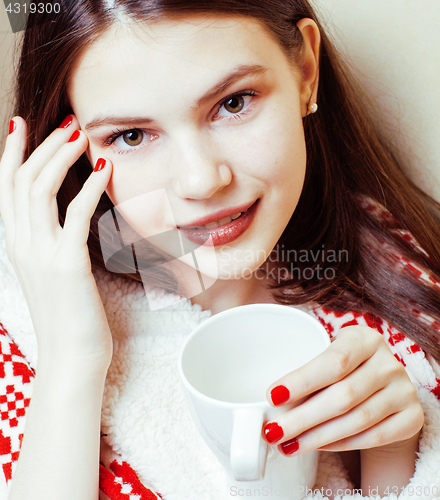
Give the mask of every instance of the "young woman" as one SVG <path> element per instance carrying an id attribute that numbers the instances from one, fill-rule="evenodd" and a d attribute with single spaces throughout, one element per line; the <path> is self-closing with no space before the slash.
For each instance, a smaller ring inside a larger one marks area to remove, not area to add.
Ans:
<path id="1" fill-rule="evenodd" d="M 7 267 L 2 268 L 5 277 L 2 341 L 3 364 L 2 463 L 7 481 L 14 477 L 8 499 L 86 499 L 107 498 L 182 498 L 229 498 L 228 479 L 192 427 L 174 369 L 180 345 L 190 330 L 211 314 L 247 303 L 274 302 L 305 307 L 324 324 L 334 341 L 322 355 L 268 387 L 268 401 L 279 406 L 308 395 L 306 402 L 264 425 L 263 436 L 282 453 L 293 456 L 315 449 L 323 449 L 317 483 L 329 498 L 338 494 L 335 484 L 362 489 L 364 495 L 399 493 L 428 498 L 437 496 L 436 473 L 427 462 L 440 456 L 438 381 L 440 301 L 439 206 L 405 177 L 390 150 L 377 136 L 365 115 L 360 95 L 306 0 L 253 2 L 82 0 L 62 2 L 59 14 L 30 14 L 23 42 L 17 78 L 16 109 L 0 168 L 0 208 L 5 230 L 6 251 L 20 283 L 36 335 L 16 320 L 17 311 L 28 314 Z M 105 255 L 116 236 L 99 231 L 99 219 L 113 208 L 139 237 L 119 245 L 134 248 L 135 264 L 119 263 L 123 277 L 107 272 Z M 197 266 L 211 282 L 202 292 L 193 295 L 186 280 L 195 265 L 175 266 L 180 254 L 165 242 L 140 247 L 139 240 L 175 231 L 184 249 L 198 245 Z M 190 299 L 173 306 L 173 292 Z M 149 301 L 141 292 L 143 280 Z"/>

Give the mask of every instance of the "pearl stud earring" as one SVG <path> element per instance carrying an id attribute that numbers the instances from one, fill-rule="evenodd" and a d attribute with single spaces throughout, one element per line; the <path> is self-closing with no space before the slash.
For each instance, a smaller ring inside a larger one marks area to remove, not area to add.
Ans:
<path id="1" fill-rule="evenodd" d="M 308 106 L 308 109 L 310 113 L 315 113 L 317 111 L 318 107 L 317 103 L 313 103 Z"/>

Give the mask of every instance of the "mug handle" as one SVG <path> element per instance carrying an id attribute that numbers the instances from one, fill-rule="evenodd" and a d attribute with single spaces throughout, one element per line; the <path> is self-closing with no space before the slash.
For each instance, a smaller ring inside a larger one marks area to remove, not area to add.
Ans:
<path id="1" fill-rule="evenodd" d="M 230 455 L 231 470 L 234 479 L 238 481 L 248 481 L 261 480 L 264 478 L 268 447 L 262 438 L 262 429 L 264 418 L 264 414 L 261 410 L 255 409 L 242 409 L 234 411 L 234 419 Z"/>

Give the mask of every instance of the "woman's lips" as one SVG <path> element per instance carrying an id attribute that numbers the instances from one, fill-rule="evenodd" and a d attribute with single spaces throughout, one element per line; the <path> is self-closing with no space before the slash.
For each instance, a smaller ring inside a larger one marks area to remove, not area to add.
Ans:
<path id="1" fill-rule="evenodd" d="M 197 228 L 183 227 L 179 228 L 187 239 L 196 244 L 210 246 L 220 246 L 232 242 L 244 233 L 251 224 L 256 212 L 259 202 L 259 198 L 257 201 L 250 207 L 238 218 L 218 227 L 209 229 L 205 228 Z M 211 235 L 211 240 L 208 239 Z"/>

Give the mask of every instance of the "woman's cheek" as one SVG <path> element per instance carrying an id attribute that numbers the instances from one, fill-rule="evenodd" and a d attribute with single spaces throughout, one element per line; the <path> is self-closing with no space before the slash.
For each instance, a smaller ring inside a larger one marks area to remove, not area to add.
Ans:
<path id="1" fill-rule="evenodd" d="M 272 141 L 272 153 L 275 159 L 275 165 L 273 178 L 273 182 L 279 182 L 291 189 L 298 189 L 302 190 L 302 185 L 304 180 L 306 165 L 306 148 L 303 125 L 300 114 L 297 121 L 293 120 L 291 116 L 296 116 L 294 111 L 290 115 L 287 108 L 284 113 L 280 113 L 279 119 L 274 122 L 271 135 Z"/>
<path id="2" fill-rule="evenodd" d="M 254 126 L 241 130 L 237 133 L 231 133 L 227 141 L 224 141 L 223 151 L 227 151 L 227 160 L 234 167 L 239 169 L 240 173 L 244 173 L 264 181 L 269 181 L 272 185 L 279 184 L 284 186 L 286 182 L 292 185 L 296 185 L 302 181 L 304 177 L 306 160 L 306 150 L 302 125 L 296 126 L 287 120 L 270 118 L 261 126 Z"/>
<path id="3" fill-rule="evenodd" d="M 145 155 L 133 153 L 119 156 L 118 154 L 109 154 L 108 157 L 113 161 L 113 172 L 106 190 L 109 196 L 115 205 L 123 203 L 131 199 L 157 191 L 169 187 L 167 174 L 166 173 L 165 162 L 161 162 L 161 167 L 155 164 L 158 162 L 146 160 Z"/>
<path id="4" fill-rule="evenodd" d="M 263 180 L 270 176 L 270 167 L 274 164 L 274 160 L 277 155 L 275 140 L 270 127 L 267 127 L 263 122 L 260 126 L 259 121 L 227 127 L 228 129 L 219 135 L 218 150 L 222 152 L 221 159 L 225 162 L 234 170 L 236 174 L 243 174 Z"/>

